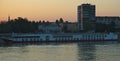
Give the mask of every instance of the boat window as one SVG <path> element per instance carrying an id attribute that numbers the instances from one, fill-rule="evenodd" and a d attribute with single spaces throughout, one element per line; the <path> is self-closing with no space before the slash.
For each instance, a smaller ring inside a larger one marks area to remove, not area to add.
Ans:
<path id="1" fill-rule="evenodd" d="M 40 39 L 41 41 L 43 40 L 41 39 Z"/>
<path id="2" fill-rule="evenodd" d="M 73 39 L 76 40 L 76 38 Z"/>
<path id="3" fill-rule="evenodd" d="M 31 41 L 32 41 L 31 37 L 30 40 Z"/>
<path id="4" fill-rule="evenodd" d="M 21 40 L 24 42 L 24 39 Z"/>
<path id="5" fill-rule="evenodd" d="M 76 39 L 79 40 L 79 38 Z"/>
<path id="6" fill-rule="evenodd" d="M 49 40 L 50 37 L 48 36 L 46 36 L 46 40 Z"/>
<path id="7" fill-rule="evenodd" d="M 107 35 L 104 36 L 107 37 Z"/>

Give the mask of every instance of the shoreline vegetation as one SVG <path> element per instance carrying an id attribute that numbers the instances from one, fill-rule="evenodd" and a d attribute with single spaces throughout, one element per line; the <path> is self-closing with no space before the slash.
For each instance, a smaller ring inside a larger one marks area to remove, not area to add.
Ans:
<path id="1" fill-rule="evenodd" d="M 27 33 L 34 32 L 38 29 L 37 28 L 38 24 L 42 22 L 40 22 L 30 21 L 26 18 L 19 17 L 13 20 L 9 20 L 5 22 L 0 22 L 0 33 L 14 33 L 12 32 L 19 33 L 24 33 L 29 32 Z"/>
<path id="2" fill-rule="evenodd" d="M 60 19 L 55 21 L 56 22 L 51 22 L 43 20 L 44 21 L 39 20 L 41 21 L 30 21 L 26 18 L 18 17 L 18 18 L 11 20 L 9 20 L 5 22 L 0 22 L 0 33 L 39 33 L 40 31 L 38 28 L 38 26 L 44 24 L 49 26 L 50 23 L 55 23 L 59 25 L 59 24 L 64 23 L 66 26 L 67 23 L 71 23 L 73 22 L 64 21 L 61 17 Z M 109 23 L 111 24 L 105 25 L 107 24 L 95 23 L 95 25 L 94 29 L 90 30 L 87 30 L 86 32 L 86 30 L 75 32 L 72 33 L 78 33 L 91 32 L 89 31 L 95 32 L 106 33 L 113 32 L 117 33 L 118 32 L 119 33 L 120 32 L 120 28 L 115 28 L 116 26 L 117 25 L 113 22 Z M 66 31 L 67 27 L 62 27 L 66 29 L 62 29 L 62 31 L 66 33 L 70 33 L 72 32 L 68 32 Z M 90 27 L 89 25 L 88 28 Z M 76 23 L 77 25 L 77 22 Z"/>
<path id="3" fill-rule="evenodd" d="M 26 18 L 18 17 L 12 20 L 4 21 L 2 21 L 0 23 L 0 33 L 36 33 L 41 32 L 38 28 L 39 25 L 44 25 L 49 26 L 49 24 L 54 23 L 58 24 L 63 23 L 64 23 L 64 21 L 61 17 L 58 21 L 57 19 L 56 22 L 51 22 L 43 20 L 44 21 L 38 20 L 40 21 L 31 21 Z M 66 22 L 67 22 L 67 21 L 66 20 Z"/>

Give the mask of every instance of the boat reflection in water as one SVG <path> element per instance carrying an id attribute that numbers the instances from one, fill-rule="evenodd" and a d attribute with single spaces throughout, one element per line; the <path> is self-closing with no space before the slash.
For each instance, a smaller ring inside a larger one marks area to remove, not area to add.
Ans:
<path id="1" fill-rule="evenodd" d="M 0 61 L 118 61 L 120 60 L 119 56 L 120 58 L 120 44 L 118 43 L 103 43 L 105 44 L 99 43 L 101 44 L 95 43 L 72 43 L 62 44 L 64 43 L 60 44 L 52 44 L 48 43 L 48 44 L 30 45 L 17 45 L 17 44 L 15 45 L 3 47 L 0 47 Z"/>
<path id="2" fill-rule="evenodd" d="M 96 53 L 95 55 L 96 51 L 96 48 L 94 44 L 81 45 L 78 44 L 78 53 L 79 61 L 96 61 Z"/>

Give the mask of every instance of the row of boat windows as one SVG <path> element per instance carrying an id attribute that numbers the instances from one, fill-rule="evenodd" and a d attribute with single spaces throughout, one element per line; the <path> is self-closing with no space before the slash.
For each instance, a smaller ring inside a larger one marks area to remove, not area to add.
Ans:
<path id="1" fill-rule="evenodd" d="M 16 36 L 13 38 L 40 38 L 40 36 Z"/>
<path id="2" fill-rule="evenodd" d="M 82 35 L 82 37 L 107 37 L 107 35 Z M 55 38 L 70 38 L 74 36 L 72 36 L 52 36 Z"/>
<path id="3" fill-rule="evenodd" d="M 16 36 L 13 38 L 40 38 L 40 36 Z M 106 35 L 82 35 L 82 37 L 106 37 Z M 55 38 L 72 38 L 74 36 L 52 36 Z"/>
<path id="4" fill-rule="evenodd" d="M 81 37 L 107 37 L 107 35 L 84 35 Z"/>
<path id="5" fill-rule="evenodd" d="M 54 38 L 57 40 L 94 40 L 101 39 L 101 40 L 105 38 L 102 37 L 97 37 L 93 38 L 92 36 L 92 38 L 88 37 L 83 37 L 85 38 Z"/>
<path id="6" fill-rule="evenodd" d="M 95 40 L 99 39 L 103 40 L 105 38 L 80 38 L 82 39 L 78 38 L 55 38 L 56 42 L 58 40 L 92 40 L 90 39 Z M 20 39 L 20 38 L 15 40 L 20 41 L 42 41 L 44 39 L 34 38 L 29 39 L 27 38 L 22 38 Z M 46 38 L 46 40 L 47 40 L 47 39 Z M 49 39 L 48 38 L 48 40 L 49 40 Z"/>
<path id="7" fill-rule="evenodd" d="M 82 36 L 82 38 L 104 38 L 104 36 Z M 66 38 L 70 39 L 74 37 L 66 37 L 60 36 L 62 37 L 57 36 L 59 37 L 55 37 L 53 38 L 57 38 L 68 39 Z M 13 37 L 16 38 L 41 38 L 39 37 Z"/>
<path id="8" fill-rule="evenodd" d="M 65 38 L 67 39 L 63 38 L 60 39 L 56 38 L 56 40 L 81 40 L 78 38 Z"/>
<path id="9" fill-rule="evenodd" d="M 101 38 L 102 39 L 106 37 L 106 35 L 96 35 L 92 36 L 88 35 L 82 35 L 84 36 L 77 38 L 80 39 L 78 38 L 85 39 L 100 39 Z M 65 36 L 67 37 L 57 36 L 53 38 L 58 39 L 73 39 L 72 35 L 71 37 L 69 36 L 70 37 Z"/>
<path id="10" fill-rule="evenodd" d="M 70 38 L 74 36 L 72 36 L 52 36 L 55 38 Z"/>
<path id="11" fill-rule="evenodd" d="M 27 39 L 29 38 L 23 38 L 21 39 L 15 39 L 18 41 L 42 41 L 42 39 L 36 38 Z"/>
<path id="12" fill-rule="evenodd" d="M 72 39 L 55 39 L 58 40 L 104 40 L 104 38 L 102 38 L 90 39 L 87 38 L 85 39 L 74 38 Z"/>

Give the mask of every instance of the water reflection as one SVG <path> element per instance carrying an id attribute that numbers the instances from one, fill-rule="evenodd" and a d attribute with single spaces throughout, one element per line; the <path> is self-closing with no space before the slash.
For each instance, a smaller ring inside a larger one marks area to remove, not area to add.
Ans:
<path id="1" fill-rule="evenodd" d="M 112 61 L 116 60 L 114 61 L 118 61 L 120 60 L 119 56 L 120 58 L 120 44 L 93 44 L 89 43 L 91 44 L 87 43 L 89 44 L 80 44 L 74 43 L 76 44 L 49 44 L 33 45 L 23 45 L 23 46 L 21 45 L 4 47 L 0 47 L 0 61 Z"/>
<path id="2" fill-rule="evenodd" d="M 95 52 L 96 52 L 96 48 L 94 44 L 88 44 L 86 45 L 78 44 L 78 53 L 79 61 L 96 61 L 96 57 Z"/>
<path id="3" fill-rule="evenodd" d="M 76 44 L 65 44 L 61 45 L 30 45 L 26 46 L 14 47 L 0 47 L 0 53 L 1 51 L 0 56 L 0 60 L 5 61 L 10 61 L 8 60 L 13 61 L 77 61 L 77 60 L 76 56 L 77 58 L 77 54 L 76 51 L 77 53 L 77 48 Z"/>

